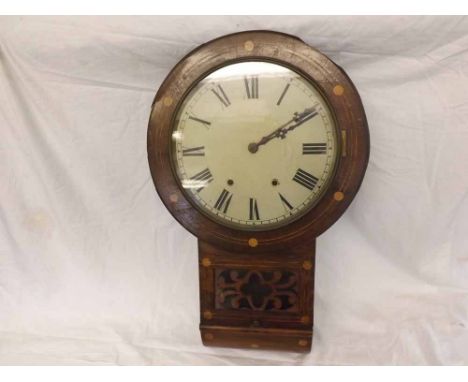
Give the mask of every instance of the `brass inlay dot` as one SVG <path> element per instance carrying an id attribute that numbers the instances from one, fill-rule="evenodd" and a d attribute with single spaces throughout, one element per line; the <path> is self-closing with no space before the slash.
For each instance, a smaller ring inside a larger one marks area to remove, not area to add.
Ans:
<path id="1" fill-rule="evenodd" d="M 203 316 L 204 318 L 209 320 L 213 318 L 213 315 L 211 311 L 205 311 L 204 313 L 203 311 Z"/>
<path id="2" fill-rule="evenodd" d="M 298 345 L 303 347 L 307 346 L 308 342 L 309 341 L 305 340 L 302 339 L 298 341 Z"/>
<path id="3" fill-rule="evenodd" d="M 340 96 L 343 95 L 344 91 L 344 89 L 342 85 L 336 85 L 333 89 L 333 91 L 336 96 Z"/>
<path id="4" fill-rule="evenodd" d="M 310 323 L 310 317 L 306 315 L 307 316 L 302 316 L 301 319 L 301 323 L 306 324 Z"/>
<path id="5" fill-rule="evenodd" d="M 251 247 L 256 247 L 258 244 L 258 240 L 255 238 L 250 238 L 248 241 L 248 245 Z"/>
<path id="6" fill-rule="evenodd" d="M 176 194 L 171 194 L 169 198 L 172 203 L 177 203 L 178 201 L 178 195 Z"/>
<path id="7" fill-rule="evenodd" d="M 211 260 L 208 258 L 203 258 L 202 261 L 202 265 L 205 267 L 209 267 L 211 264 Z"/>
<path id="8" fill-rule="evenodd" d="M 259 345 L 255 343 L 253 343 L 249 346 L 252 348 L 259 348 Z"/>
<path id="9" fill-rule="evenodd" d="M 206 333 L 204 336 L 205 340 L 209 340 L 209 341 L 214 339 L 214 335 L 211 333 Z"/>
<path id="10" fill-rule="evenodd" d="M 163 104 L 166 106 L 171 106 L 173 102 L 173 101 L 172 97 L 168 96 L 165 96 L 163 100 Z"/>
<path id="11" fill-rule="evenodd" d="M 245 42 L 244 45 L 245 50 L 250 52 L 251 51 L 254 49 L 254 43 L 250 40 L 249 40 Z"/>
<path id="12" fill-rule="evenodd" d="M 303 265 L 303 269 L 307 270 L 311 270 L 312 268 L 312 264 L 311 262 L 306 260 L 305 262 L 304 260 L 302 267 Z"/>
<path id="13" fill-rule="evenodd" d="M 336 201 L 340 201 L 344 199 L 344 193 L 339 191 L 338 191 L 334 193 L 334 198 Z"/>

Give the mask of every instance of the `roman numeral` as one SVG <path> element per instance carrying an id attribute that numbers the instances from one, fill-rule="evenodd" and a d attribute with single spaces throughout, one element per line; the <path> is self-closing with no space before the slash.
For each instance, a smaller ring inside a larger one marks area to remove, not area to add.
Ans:
<path id="1" fill-rule="evenodd" d="M 260 219 L 257 202 L 256 199 L 250 198 L 249 201 L 249 220 L 260 220 Z"/>
<path id="2" fill-rule="evenodd" d="M 226 213 L 229 207 L 233 194 L 230 193 L 230 192 L 225 189 L 223 189 L 223 190 L 218 198 L 216 204 L 215 202 L 214 208 L 221 211 L 221 209 L 223 213 Z"/>
<path id="3" fill-rule="evenodd" d="M 199 192 L 204 188 L 213 180 L 213 177 L 208 167 L 200 172 L 191 177 L 190 180 L 191 180 L 189 188 L 195 188 L 197 193 L 198 192 Z"/>
<path id="4" fill-rule="evenodd" d="M 281 103 L 288 90 L 290 86 L 289 82 L 285 87 L 279 98 L 277 102 L 277 106 L 279 106 Z"/>
<path id="5" fill-rule="evenodd" d="M 231 104 L 229 99 L 221 86 L 222 85 L 217 85 L 217 90 L 213 89 L 211 89 L 211 90 L 221 103 L 226 107 L 227 107 Z"/>
<path id="6" fill-rule="evenodd" d="M 298 169 L 295 175 L 292 180 L 293 180 L 305 187 L 311 190 L 313 190 L 315 186 L 319 179 L 312 175 L 301 169 Z"/>
<path id="7" fill-rule="evenodd" d="M 325 154 L 327 150 L 327 143 L 303 143 L 303 153 L 304 155 L 313 154 Z"/>
<path id="8" fill-rule="evenodd" d="M 199 146 L 201 147 L 197 147 L 185 149 L 182 150 L 183 156 L 203 156 L 205 155 L 204 148 L 205 150 L 204 146 Z"/>
<path id="9" fill-rule="evenodd" d="M 208 126 L 211 125 L 211 122 L 192 116 L 189 116 L 189 119 L 193 120 L 200 123 Z"/>
<path id="10" fill-rule="evenodd" d="M 284 205 L 290 210 L 294 209 L 293 208 L 293 207 L 284 196 L 280 193 L 278 193 L 281 200 L 283 204 Z"/>
<path id="11" fill-rule="evenodd" d="M 247 95 L 248 99 L 258 99 L 258 76 L 251 76 L 250 80 L 248 77 L 244 77 L 244 81 Z"/>

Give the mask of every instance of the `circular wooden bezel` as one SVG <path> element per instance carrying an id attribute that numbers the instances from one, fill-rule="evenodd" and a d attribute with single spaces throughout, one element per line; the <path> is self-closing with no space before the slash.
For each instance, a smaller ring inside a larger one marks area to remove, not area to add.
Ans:
<path id="1" fill-rule="evenodd" d="M 201 240 L 228 250 L 258 252 L 277 250 L 309 243 L 331 226 L 344 212 L 356 194 L 364 176 L 369 156 L 369 134 L 364 109 L 357 90 L 345 72 L 324 55 L 293 36 L 271 31 L 249 31 L 224 36 L 201 45 L 186 56 L 173 68 L 158 90 L 152 108 L 148 130 L 148 158 L 152 176 L 157 192 L 165 205 L 177 221 Z M 197 83 L 218 68 L 232 63 L 252 60 L 263 60 L 289 67 L 313 83 L 327 102 L 335 120 L 336 132 L 341 148 L 333 179 L 317 204 L 303 216 L 282 227 L 261 231 L 248 231 L 226 227 L 203 214 L 188 200 L 181 188 L 173 168 L 171 154 L 171 138 L 175 117 L 184 98 Z"/>

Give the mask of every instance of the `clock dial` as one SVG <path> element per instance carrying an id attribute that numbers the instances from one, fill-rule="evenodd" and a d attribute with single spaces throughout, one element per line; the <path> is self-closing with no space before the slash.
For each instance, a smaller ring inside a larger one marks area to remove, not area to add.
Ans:
<path id="1" fill-rule="evenodd" d="M 337 135 L 332 115 L 324 99 L 312 83 L 294 71 L 277 64 L 256 61 L 232 64 L 219 69 L 203 79 L 190 91 L 181 104 L 174 124 L 172 154 L 177 175 L 190 200 L 205 214 L 224 225 L 238 229 L 259 230 L 272 229 L 286 224 L 300 217 L 314 206 L 326 190 L 333 175 L 338 153 Z"/>

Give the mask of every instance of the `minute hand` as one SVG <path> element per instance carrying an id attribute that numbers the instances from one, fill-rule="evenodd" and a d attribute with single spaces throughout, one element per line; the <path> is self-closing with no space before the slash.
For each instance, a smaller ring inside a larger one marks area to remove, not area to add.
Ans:
<path id="1" fill-rule="evenodd" d="M 288 132 L 293 130 L 304 123 L 316 116 L 319 113 L 313 108 L 310 109 L 305 109 L 307 110 L 302 113 L 298 114 L 298 115 L 294 120 L 296 123 L 288 127 L 284 127 L 280 130 L 278 132 L 278 136 L 283 140 Z"/>
<path id="2" fill-rule="evenodd" d="M 305 122 L 309 120 L 318 114 L 314 107 L 306 109 L 300 113 L 294 113 L 294 117 L 290 120 L 278 128 L 268 135 L 263 137 L 257 142 L 250 143 L 248 146 L 248 150 L 252 153 L 258 152 L 258 147 L 265 144 L 274 138 L 280 137 L 278 138 L 284 139 L 288 131 L 292 130 Z M 288 127 L 292 122 L 296 123 Z"/>

